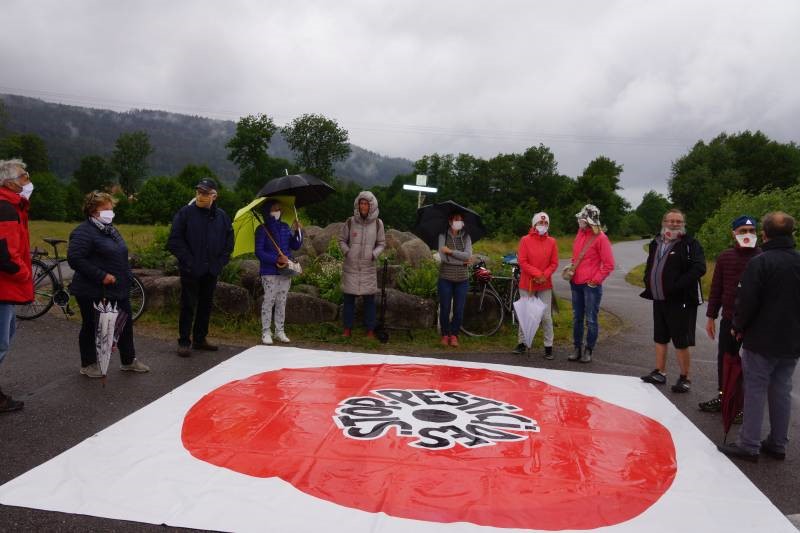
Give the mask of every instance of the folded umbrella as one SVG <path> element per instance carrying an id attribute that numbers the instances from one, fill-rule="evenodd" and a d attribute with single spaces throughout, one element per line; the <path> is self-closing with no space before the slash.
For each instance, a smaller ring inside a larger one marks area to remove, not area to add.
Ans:
<path id="1" fill-rule="evenodd" d="M 117 303 L 104 299 L 92 305 L 97 312 L 97 319 L 95 341 L 97 363 L 100 371 L 103 376 L 104 384 L 110 362 L 111 354 L 116 345 L 122 331 L 128 318 L 128 314 L 118 309 Z"/>
<path id="2" fill-rule="evenodd" d="M 743 377 L 741 359 L 738 353 L 733 353 L 725 352 L 723 356 L 722 407 L 722 416 L 724 432 L 725 433 L 724 442 L 726 442 L 728 433 L 733 422 L 736 416 L 742 409 L 744 402 Z"/>
<path id="3" fill-rule="evenodd" d="M 419 237 L 433 250 L 438 250 L 438 238 L 448 230 L 449 218 L 453 213 L 462 214 L 464 221 L 464 230 L 470 237 L 473 243 L 485 236 L 487 232 L 479 215 L 475 212 L 452 201 L 448 201 L 424 206 L 418 209 L 416 222 L 411 232 Z"/>
<path id="4" fill-rule="evenodd" d="M 520 297 L 514 304 L 514 307 L 519 325 L 523 335 L 523 341 L 527 347 L 531 347 L 536 333 L 543 317 L 547 305 L 539 298 L 535 296 Z"/>

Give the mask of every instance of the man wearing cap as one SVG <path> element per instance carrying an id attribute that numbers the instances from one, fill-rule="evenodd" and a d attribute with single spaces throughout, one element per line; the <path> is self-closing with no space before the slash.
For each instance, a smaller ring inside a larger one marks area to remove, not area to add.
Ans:
<path id="1" fill-rule="evenodd" d="M 16 329 L 16 305 L 30 302 L 34 299 L 28 226 L 29 197 L 33 189 L 33 185 L 22 161 L 18 159 L 0 161 L 0 363 L 2 363 L 9 351 Z M 0 413 L 22 410 L 23 402 L 13 399 L 0 390 Z"/>
<path id="2" fill-rule="evenodd" d="M 544 357 L 549 360 L 554 359 L 553 350 L 554 332 L 551 312 L 552 292 L 552 275 L 558 267 L 558 253 L 555 239 L 549 235 L 549 215 L 543 211 L 534 215 L 529 233 L 520 240 L 518 251 L 518 262 L 520 269 L 519 289 L 521 298 L 531 297 L 535 296 L 541 299 L 546 306 L 541 322 L 543 331 Z M 521 327 L 518 334 L 518 344 L 513 351 L 516 355 L 526 352 L 526 346 L 523 341 L 523 335 Z"/>
<path id="3" fill-rule="evenodd" d="M 218 185 L 212 178 L 203 178 L 196 185 L 196 196 L 190 203 L 179 210 L 173 221 L 167 247 L 178 260 L 181 282 L 181 307 L 179 323 L 178 355 L 184 357 L 191 355 L 191 349 L 211 351 L 217 351 L 217 347 L 208 343 L 207 338 L 212 301 L 217 279 L 224 265 L 228 263 L 234 244 L 233 232 L 230 217 L 216 205 Z"/>
<path id="4" fill-rule="evenodd" d="M 729 456 L 757 462 L 761 453 L 775 460 L 785 460 L 792 401 L 792 378 L 800 353 L 800 257 L 794 242 L 795 219 L 789 215 L 780 211 L 768 213 L 762 220 L 762 253 L 750 260 L 742 276 L 737 294 L 732 332 L 737 339 L 742 339 L 742 363 L 744 383 L 744 419 L 736 442 L 718 446 L 719 451 Z M 770 430 L 764 441 L 761 435 L 765 403 L 768 407 Z"/>
<path id="5" fill-rule="evenodd" d="M 718 394 L 710 400 L 699 403 L 700 410 L 707 412 L 720 412 L 723 391 L 722 374 L 724 354 L 738 355 L 741 345 L 730 333 L 734 311 L 737 288 L 742 275 L 750 259 L 762 252 L 757 246 L 756 218 L 743 214 L 732 221 L 731 227 L 735 245 L 719 254 L 717 259 L 708 300 L 707 313 L 706 332 L 710 339 L 714 340 L 717 332 L 716 319 L 721 308 L 722 315 L 719 326 L 719 333 L 717 356 L 718 384 Z"/>
<path id="6" fill-rule="evenodd" d="M 610 241 L 602 229 L 600 218 L 600 210 L 592 204 L 586 204 L 576 216 L 579 229 L 574 241 L 571 263 L 567 268 L 572 270 L 573 274 L 570 281 L 573 311 L 573 333 L 574 353 L 568 357 L 568 361 L 576 361 L 590 364 L 599 333 L 598 315 L 602 296 L 602 284 L 614 269 L 614 258 Z M 584 348 L 584 320 L 586 324 L 586 336 Z"/>
<path id="7" fill-rule="evenodd" d="M 670 340 L 674 345 L 680 371 L 679 378 L 670 390 L 677 393 L 688 393 L 692 385 L 689 378 L 690 362 L 690 347 L 695 346 L 695 336 L 697 308 L 703 301 L 699 279 L 707 272 L 703 248 L 697 240 L 686 234 L 684 213 L 677 209 L 671 209 L 663 216 L 661 233 L 651 241 L 644 276 L 645 289 L 639 296 L 653 301 L 654 338 L 656 357 L 656 368 L 650 373 L 640 378 L 644 381 L 656 385 L 666 384 L 666 357 Z"/>

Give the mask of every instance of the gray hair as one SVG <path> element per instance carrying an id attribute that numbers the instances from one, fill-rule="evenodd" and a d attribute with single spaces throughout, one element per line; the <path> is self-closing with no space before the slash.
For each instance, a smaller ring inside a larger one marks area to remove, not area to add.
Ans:
<path id="1" fill-rule="evenodd" d="M 16 179 L 19 175 L 18 168 L 23 170 L 26 168 L 26 164 L 20 159 L 12 159 L 8 160 L 0 160 L 0 185 L 3 185 L 6 181 Z"/>

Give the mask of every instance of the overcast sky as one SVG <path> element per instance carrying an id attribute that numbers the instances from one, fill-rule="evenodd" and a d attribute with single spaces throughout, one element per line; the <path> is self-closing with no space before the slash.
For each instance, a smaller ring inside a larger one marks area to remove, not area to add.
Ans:
<path id="1" fill-rule="evenodd" d="M 385 155 L 416 159 L 425 154 L 466 152 L 486 158 L 544 143 L 555 153 L 561 172 L 574 177 L 597 155 L 606 155 L 624 166 L 622 193 L 635 207 L 649 188 L 666 194 L 670 164 L 700 139 L 709 140 L 723 131 L 761 130 L 777 141 L 800 140 L 800 1 L 599 1 L 474 1 L 464 0 L 324 1 L 72 1 L 0 0 L 0 92 L 22 94 L 59 102 L 112 109 L 153 108 L 235 120 L 244 114 L 267 113 L 280 125 L 303 113 L 322 113 L 349 130 L 351 142 Z"/>

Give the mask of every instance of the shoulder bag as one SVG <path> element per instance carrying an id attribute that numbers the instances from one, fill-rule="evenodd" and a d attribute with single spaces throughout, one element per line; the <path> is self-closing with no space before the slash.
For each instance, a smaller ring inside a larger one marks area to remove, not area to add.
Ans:
<path id="1" fill-rule="evenodd" d="M 287 256 L 287 263 L 283 265 L 276 263 L 276 266 L 280 274 L 288 277 L 292 277 L 302 273 L 302 267 L 299 262 L 294 261 Z M 285 255 L 280 248 L 272 236 L 268 228 L 264 225 L 265 232 L 277 250 L 279 255 Z"/>
<path id="2" fill-rule="evenodd" d="M 569 265 L 565 266 L 561 273 L 562 279 L 569 281 L 573 278 L 578 265 L 579 265 L 588 249 L 593 243 L 599 234 L 591 237 L 584 246 L 579 255 L 575 263 L 570 263 Z"/>

